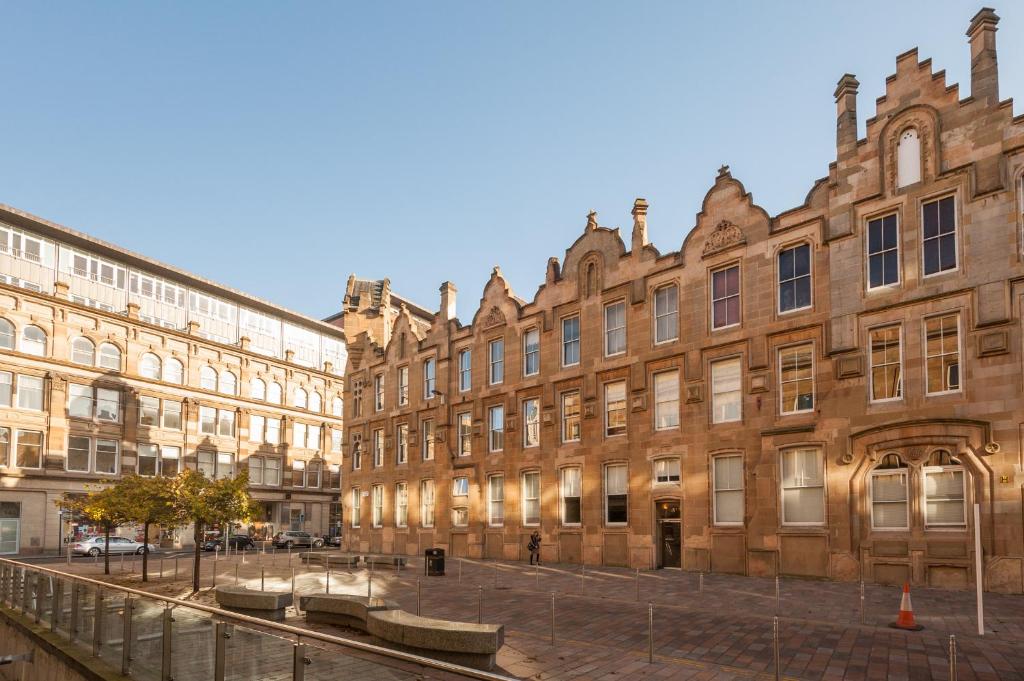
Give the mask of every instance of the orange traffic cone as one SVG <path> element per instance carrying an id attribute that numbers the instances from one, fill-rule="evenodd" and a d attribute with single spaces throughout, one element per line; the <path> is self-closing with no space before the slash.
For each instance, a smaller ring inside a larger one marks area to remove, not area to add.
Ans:
<path id="1" fill-rule="evenodd" d="M 905 583 L 903 589 L 899 612 L 896 622 L 891 623 L 889 626 L 895 628 L 916 631 L 923 629 L 924 627 L 916 623 L 911 602 L 909 583 Z"/>

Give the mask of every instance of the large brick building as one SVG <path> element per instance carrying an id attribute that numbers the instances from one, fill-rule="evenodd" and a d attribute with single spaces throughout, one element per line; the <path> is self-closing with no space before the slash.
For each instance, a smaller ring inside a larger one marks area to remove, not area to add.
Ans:
<path id="1" fill-rule="evenodd" d="M 443 284 L 440 309 L 427 329 L 401 311 L 387 340 L 370 332 L 350 336 L 346 389 L 345 541 L 352 550 L 412 553 L 437 545 L 457 556 L 522 559 L 530 532 L 542 532 L 544 560 L 596 565 L 661 566 L 762 575 L 780 574 L 953 586 L 974 582 L 974 533 L 980 533 L 987 589 L 1024 591 L 1021 458 L 1024 427 L 1021 314 L 1024 302 L 1021 221 L 1024 123 L 998 95 L 994 12 L 984 8 L 970 22 L 971 92 L 965 98 L 913 50 L 901 55 L 861 139 L 857 137 L 857 79 L 846 74 L 837 87 L 837 154 L 825 177 L 813 183 L 804 204 L 773 217 L 722 167 L 679 251 L 663 253 L 647 241 L 646 201 L 636 200 L 629 241 L 589 214 L 585 229 L 559 260 L 549 259 L 546 278 L 531 301 L 518 298 L 496 267 L 469 325 L 454 318 L 455 287 Z M 981 525 L 973 524 L 973 503 L 980 503 Z"/>

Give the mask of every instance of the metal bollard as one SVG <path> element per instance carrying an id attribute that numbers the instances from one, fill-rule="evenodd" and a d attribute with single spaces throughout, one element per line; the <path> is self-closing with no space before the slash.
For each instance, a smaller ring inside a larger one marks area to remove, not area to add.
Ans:
<path id="1" fill-rule="evenodd" d="M 551 593 L 550 591 L 551 605 L 551 615 L 550 638 L 550 642 L 553 647 L 555 644 L 555 604 L 556 594 L 553 590 Z"/>
<path id="2" fill-rule="evenodd" d="M 773 647 L 774 675 L 775 681 L 781 681 L 780 647 L 780 642 L 779 619 L 776 615 L 773 619 Z"/>
<path id="3" fill-rule="evenodd" d="M 580 592 L 582 595 L 585 591 L 585 563 L 581 563 L 581 571 Z"/>
<path id="4" fill-rule="evenodd" d="M 639 568 L 635 568 L 635 579 L 636 601 L 640 602 L 640 572 Z"/>
<path id="5" fill-rule="evenodd" d="M 776 574 L 775 581 L 775 607 L 776 614 L 780 614 L 780 603 L 781 599 L 780 594 L 780 577 Z"/>
<path id="6" fill-rule="evenodd" d="M 416 615 L 419 616 L 421 615 L 421 599 L 422 595 L 421 590 L 421 580 L 417 578 L 417 590 L 416 611 Z"/>
<path id="7" fill-rule="evenodd" d="M 125 555 L 126 555 L 123 551 L 121 554 L 120 568 L 120 572 L 124 573 L 125 569 L 124 567 L 125 561 Z"/>
<path id="8" fill-rule="evenodd" d="M 462 574 L 463 560 L 460 556 L 458 566 L 459 564 L 458 577 L 458 581 L 461 585 L 462 579 Z"/>
<path id="9" fill-rule="evenodd" d="M 262 566 L 260 570 L 261 587 L 260 591 L 265 591 L 265 570 Z"/>
<path id="10" fill-rule="evenodd" d="M 948 677 L 949 681 L 957 681 L 958 674 L 957 665 L 957 652 L 955 635 L 949 635 L 948 651 L 949 661 Z"/>
<path id="11" fill-rule="evenodd" d="M 330 568 L 328 566 L 326 573 L 326 594 L 330 595 L 330 591 L 331 573 Z"/>
<path id="12" fill-rule="evenodd" d="M 294 566 L 291 570 L 291 591 L 294 595 L 295 591 L 295 570 Z"/>
<path id="13" fill-rule="evenodd" d="M 649 663 L 654 663 L 654 606 L 652 602 L 648 602 L 648 624 L 649 642 L 648 651 Z"/>
<path id="14" fill-rule="evenodd" d="M 860 622 L 862 625 L 865 624 L 866 617 L 865 616 L 865 583 L 861 579 L 859 589 L 860 615 Z"/>
<path id="15" fill-rule="evenodd" d="M 703 593 L 704 589 L 704 574 L 705 573 L 701 572 L 699 574 L 698 593 Z"/>
<path id="16" fill-rule="evenodd" d="M 479 584 L 478 589 L 478 623 L 482 624 L 483 620 L 483 586 Z"/>
<path id="17" fill-rule="evenodd" d="M 372 567 L 372 562 L 371 566 L 367 573 L 367 597 L 368 599 L 372 597 L 372 580 L 373 576 Z"/>
<path id="18" fill-rule="evenodd" d="M 498 565 L 496 561 L 494 564 L 494 588 L 497 589 L 499 585 L 499 580 Z"/>
<path id="19" fill-rule="evenodd" d="M 164 558 L 162 555 L 159 560 L 159 577 L 161 580 L 164 576 Z"/>
<path id="20" fill-rule="evenodd" d="M 236 563 L 234 567 L 235 577 L 235 585 L 237 586 L 239 583 L 239 565 Z"/>
<path id="21" fill-rule="evenodd" d="M 539 564 L 535 564 L 535 588 L 539 590 Z"/>

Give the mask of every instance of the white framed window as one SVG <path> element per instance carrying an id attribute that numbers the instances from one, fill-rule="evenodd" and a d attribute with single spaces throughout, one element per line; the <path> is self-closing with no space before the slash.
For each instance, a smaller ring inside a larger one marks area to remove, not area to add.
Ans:
<path id="1" fill-rule="evenodd" d="M 374 376 L 374 405 L 375 411 L 382 411 L 384 407 L 384 378 L 383 374 L 378 374 Z"/>
<path id="2" fill-rule="evenodd" d="M 361 492 L 359 487 L 353 487 L 351 490 L 351 516 L 350 523 L 352 528 L 360 528 L 361 504 Z"/>
<path id="3" fill-rule="evenodd" d="M 294 422 L 293 427 L 292 447 L 316 450 L 320 450 L 320 443 L 321 427 L 317 425 L 300 423 Z"/>
<path id="4" fill-rule="evenodd" d="M 249 435 L 249 441 L 253 442 L 262 443 L 265 441 L 265 425 L 266 419 L 264 416 L 254 414 L 249 417 L 249 427 L 248 431 Z"/>
<path id="5" fill-rule="evenodd" d="M 488 448 L 489 452 L 499 452 L 503 450 L 504 436 L 504 405 L 497 405 L 488 408 Z"/>
<path id="6" fill-rule="evenodd" d="M 234 373 L 226 370 L 222 370 L 219 375 L 218 384 L 218 389 L 222 394 L 233 395 L 237 395 L 237 379 Z"/>
<path id="7" fill-rule="evenodd" d="M 965 472 L 960 460 L 952 456 L 945 450 L 937 450 L 931 454 L 923 470 L 924 482 L 925 527 L 966 527 L 966 481 Z"/>
<path id="8" fill-rule="evenodd" d="M 68 414 L 70 417 L 90 419 L 93 418 L 94 408 L 93 390 L 90 386 L 77 384 L 68 384 Z M 19 407 L 22 402 L 22 395 L 21 382 L 23 377 L 19 375 Z"/>
<path id="9" fill-rule="evenodd" d="M 65 465 L 65 470 L 72 472 L 91 472 L 92 446 L 92 440 L 88 437 L 69 435 L 68 440 L 68 447 Z M 144 445 L 139 445 L 139 473 L 143 475 L 148 474 L 143 472 L 147 462 L 147 452 Z M 154 471 L 148 475 L 155 475 L 156 457 L 156 446 L 152 445 L 154 451 L 153 460 Z"/>
<path id="10" fill-rule="evenodd" d="M 182 403 L 176 400 L 164 399 L 162 402 L 162 427 L 166 429 L 175 430 L 181 430 L 183 421 L 182 418 Z"/>
<path id="11" fill-rule="evenodd" d="M 399 406 L 404 406 L 408 404 L 409 400 L 409 366 L 398 367 L 397 374 L 398 381 L 397 390 L 398 392 L 397 397 Z"/>
<path id="12" fill-rule="evenodd" d="M 395 521 L 396 527 L 404 528 L 408 526 L 408 485 L 404 482 L 398 482 L 395 488 Z"/>
<path id="13" fill-rule="evenodd" d="M 43 432 L 19 429 L 14 432 L 16 436 L 15 449 L 15 466 L 22 469 L 38 469 L 42 467 L 42 457 L 44 437 Z"/>
<path id="14" fill-rule="evenodd" d="M 623 464 L 609 464 L 604 467 L 605 489 L 605 521 L 607 525 L 624 525 L 628 523 L 628 485 L 627 466 Z"/>
<path id="15" fill-rule="evenodd" d="M 351 460 L 352 464 L 352 470 L 357 470 L 361 469 L 362 442 L 359 435 L 355 434 L 352 438 Z"/>
<path id="16" fill-rule="evenodd" d="M 425 528 L 434 527 L 435 484 L 433 479 L 426 479 L 421 481 L 420 486 L 420 518 L 421 526 Z"/>
<path id="17" fill-rule="evenodd" d="M 382 527 L 383 521 L 384 490 L 382 485 L 373 485 L 371 489 L 372 499 L 372 527 L 377 528 Z"/>
<path id="18" fill-rule="evenodd" d="M 713 501 L 714 524 L 719 525 L 741 525 L 744 521 L 744 483 L 743 456 L 736 454 L 715 456 L 712 460 L 714 493 Z"/>
<path id="19" fill-rule="evenodd" d="M 581 437 L 581 410 L 580 395 L 579 391 L 572 391 L 561 394 L 561 439 L 563 443 L 580 441 Z"/>
<path id="20" fill-rule="evenodd" d="M 268 384 L 267 391 L 267 401 L 274 404 L 281 404 L 282 400 L 282 388 L 280 384 L 272 381 Z"/>
<path id="21" fill-rule="evenodd" d="M 199 431 L 201 434 L 216 435 L 217 411 L 215 408 L 204 406 L 200 406 L 199 411 Z"/>
<path id="22" fill-rule="evenodd" d="M 470 412 L 464 412 L 457 415 L 458 431 L 458 456 L 470 456 L 472 452 L 472 418 Z"/>
<path id="23" fill-rule="evenodd" d="M 869 330 L 870 360 L 870 394 L 872 402 L 878 402 L 902 399 L 902 358 L 901 325 L 893 325 Z"/>
<path id="24" fill-rule="evenodd" d="M 423 362 L 423 381 L 424 399 L 428 400 L 434 398 L 436 391 L 436 362 L 434 358 L 426 358 Z"/>
<path id="25" fill-rule="evenodd" d="M 468 477 L 464 476 L 458 476 L 453 479 L 452 493 L 453 497 L 468 497 L 469 483 Z"/>
<path id="26" fill-rule="evenodd" d="M 654 413 L 655 421 L 655 430 L 662 430 L 677 429 L 679 425 L 679 374 L 677 370 L 656 373 L 653 378 L 655 405 Z"/>
<path id="27" fill-rule="evenodd" d="M 957 224 L 955 200 L 953 195 L 922 204 L 922 241 L 923 273 L 925 277 L 958 269 L 957 238 Z"/>
<path id="28" fill-rule="evenodd" d="M 44 378 L 37 376 L 18 375 L 17 382 L 17 404 L 19 409 L 41 411 L 44 406 Z M 83 417 L 92 418 L 92 389 L 88 386 L 76 386 L 70 384 L 76 388 L 83 388 L 88 391 L 89 406 L 87 412 Z"/>
<path id="29" fill-rule="evenodd" d="M 217 410 L 217 434 L 221 437 L 234 437 L 235 433 L 235 422 L 236 412 L 232 410 Z"/>
<path id="30" fill-rule="evenodd" d="M 497 339 L 489 342 L 488 346 L 489 354 L 489 385 L 502 384 L 504 375 L 504 343 L 503 339 Z"/>
<path id="31" fill-rule="evenodd" d="M 0 427 L 0 468 L 4 468 L 10 466 L 10 450 L 11 444 L 10 429 L 5 427 Z"/>
<path id="32" fill-rule="evenodd" d="M 626 434 L 627 427 L 626 406 L 626 383 L 622 381 L 604 384 L 605 400 L 605 437 L 611 437 Z"/>
<path id="33" fill-rule="evenodd" d="M 160 474 L 167 477 L 173 477 L 179 474 L 182 470 L 181 459 L 181 448 L 177 446 L 163 445 L 160 449 Z"/>
<path id="34" fill-rule="evenodd" d="M 917 129 L 909 128 L 902 132 L 897 143 L 897 187 L 901 188 L 921 181 L 921 147 Z"/>
<path id="35" fill-rule="evenodd" d="M 30 355 L 42 357 L 46 355 L 46 351 L 47 337 L 45 331 L 39 327 L 34 325 L 26 325 L 22 330 L 19 345 L 19 350 L 23 353 Z"/>
<path id="36" fill-rule="evenodd" d="M 581 500 L 582 494 L 581 490 L 582 476 L 580 467 L 568 467 L 560 469 L 561 522 L 565 526 L 579 526 L 581 522 Z"/>
<path id="37" fill-rule="evenodd" d="M 119 472 L 119 463 L 118 458 L 119 448 L 118 441 L 111 439 L 103 439 L 97 438 L 95 441 L 94 468 L 96 473 L 101 474 L 113 475 Z"/>
<path id="38" fill-rule="evenodd" d="M 668 342 L 678 339 L 679 332 L 678 319 L 678 287 L 674 284 L 657 288 L 654 294 L 655 324 L 654 335 L 656 344 Z"/>
<path id="39" fill-rule="evenodd" d="M 898 217 L 895 213 L 867 221 L 867 275 L 868 289 L 898 286 L 901 280 L 899 255 L 900 251 Z"/>
<path id="40" fill-rule="evenodd" d="M 145 353 L 140 356 L 139 363 L 139 375 L 145 378 L 153 380 L 160 380 L 162 376 L 161 369 L 162 369 L 160 357 L 152 353 Z"/>
<path id="41" fill-rule="evenodd" d="M 782 473 L 781 477 L 782 511 L 782 525 L 822 525 L 825 521 L 824 461 L 822 450 L 815 448 L 798 448 L 781 451 Z"/>
<path id="42" fill-rule="evenodd" d="M 712 310 L 712 329 L 721 329 L 731 327 L 739 324 L 741 319 L 740 291 L 740 265 L 733 265 L 712 272 L 711 300 Z"/>
<path id="43" fill-rule="evenodd" d="M 909 518 L 908 467 L 898 454 L 886 454 L 870 474 L 871 516 L 872 528 L 876 530 L 909 530 Z"/>
<path id="44" fill-rule="evenodd" d="M 396 460 L 398 464 L 405 464 L 408 460 L 408 424 L 399 424 L 396 429 Z"/>
<path id="45" fill-rule="evenodd" d="M 813 344 L 805 344 L 778 349 L 780 413 L 785 414 L 813 412 L 815 399 L 814 378 Z"/>
<path id="46" fill-rule="evenodd" d="M 604 352 L 606 357 L 622 354 L 626 352 L 626 332 L 625 301 L 619 301 L 606 305 L 604 309 L 604 328 L 605 343 Z"/>
<path id="47" fill-rule="evenodd" d="M 343 448 L 343 431 L 339 428 L 331 428 L 331 452 L 341 452 Z"/>
<path id="48" fill-rule="evenodd" d="M 580 318 L 577 314 L 573 316 L 562 319 L 562 366 L 565 367 L 578 365 L 580 362 Z"/>
<path id="49" fill-rule="evenodd" d="M 247 460 L 248 475 L 250 484 L 260 486 L 264 485 L 265 475 L 265 471 L 264 458 L 257 456 L 250 456 Z"/>
<path id="50" fill-rule="evenodd" d="M 532 328 L 525 332 L 523 340 L 523 376 L 530 376 L 538 374 L 540 367 L 540 354 L 539 350 L 540 340 L 540 331 L 536 328 Z"/>
<path id="51" fill-rule="evenodd" d="M 13 387 L 13 376 L 12 372 L 4 371 L 0 371 L 0 407 L 11 407 L 14 392 Z M 3 461 L 0 461 L 0 465 L 3 465 Z"/>
<path id="52" fill-rule="evenodd" d="M 264 441 L 268 444 L 278 446 L 281 442 L 281 420 L 278 418 L 267 417 L 265 421 L 265 426 Z"/>
<path id="53" fill-rule="evenodd" d="M 372 437 L 373 457 L 373 467 L 376 468 L 383 466 L 384 460 L 384 433 L 383 429 L 377 429 L 373 431 Z"/>
<path id="54" fill-rule="evenodd" d="M 321 394 L 314 389 L 309 396 L 308 410 L 315 413 L 322 413 L 323 409 L 323 400 Z"/>
<path id="55" fill-rule="evenodd" d="M 306 390 L 298 386 L 294 391 L 293 396 L 293 406 L 302 409 L 306 409 L 308 405 L 308 394 Z"/>
<path id="56" fill-rule="evenodd" d="M 742 420 L 742 391 L 741 360 L 736 358 L 711 362 L 712 401 L 713 423 L 721 423 L 738 421 Z"/>
<path id="57" fill-rule="evenodd" d="M 435 436 L 434 421 L 431 419 L 422 420 L 421 427 L 421 456 L 424 461 L 434 460 L 435 440 Z"/>
<path id="58" fill-rule="evenodd" d="M 524 526 L 539 526 L 541 517 L 540 488 L 540 471 L 526 471 L 521 474 L 521 488 L 522 522 Z"/>
<path id="59" fill-rule="evenodd" d="M 930 395 L 961 391 L 959 327 L 959 314 L 953 313 L 925 318 L 924 324 L 926 351 L 926 392 Z"/>
<path id="60" fill-rule="evenodd" d="M 522 409 L 523 413 L 523 448 L 537 447 L 540 443 L 540 420 L 539 399 L 533 397 L 532 399 L 524 400 Z"/>
<path id="61" fill-rule="evenodd" d="M 0 318 L 0 349 L 10 350 L 14 350 L 15 344 L 15 328 L 13 324 L 6 319 Z"/>
<path id="62" fill-rule="evenodd" d="M 459 389 L 460 392 L 465 392 L 470 390 L 472 385 L 472 362 L 470 349 L 464 349 L 458 353 Z"/>
<path id="63" fill-rule="evenodd" d="M 74 363 L 89 366 L 95 365 L 95 346 L 92 341 L 87 338 L 79 336 L 73 339 L 71 343 L 71 361 Z"/>
<path id="64" fill-rule="evenodd" d="M 463 528 L 468 526 L 468 507 L 462 506 L 453 507 L 451 511 L 452 517 L 452 526 L 458 528 Z"/>
<path id="65" fill-rule="evenodd" d="M 493 526 L 502 526 L 504 523 L 504 477 L 501 473 L 488 476 L 488 525 Z"/>
<path id="66" fill-rule="evenodd" d="M 809 243 L 803 243 L 780 251 L 778 255 L 778 308 L 780 313 L 790 312 L 810 308 L 812 304 L 811 248 Z"/>
<path id="67" fill-rule="evenodd" d="M 212 391 L 217 391 L 217 374 L 216 370 L 209 366 L 203 366 L 200 370 L 200 387 L 205 390 Z"/>
<path id="68" fill-rule="evenodd" d="M 163 366 L 162 379 L 167 382 L 178 385 L 184 383 L 184 366 L 181 361 L 175 358 L 168 358 Z"/>
<path id="69" fill-rule="evenodd" d="M 677 485 L 681 482 L 680 463 L 680 459 L 676 457 L 664 458 L 654 460 L 654 481 L 656 485 Z"/>
<path id="70" fill-rule="evenodd" d="M 262 401 L 266 399 L 266 384 L 261 378 L 255 377 L 250 380 L 250 398 Z"/>
<path id="71" fill-rule="evenodd" d="M 107 342 L 99 344 L 98 363 L 99 367 L 113 371 L 121 372 L 121 350 L 117 345 Z"/>
<path id="72" fill-rule="evenodd" d="M 339 418 L 343 418 L 343 398 L 339 396 L 334 396 L 332 399 L 331 408 L 331 412 L 332 416 Z"/>
<path id="73" fill-rule="evenodd" d="M 143 426 L 152 427 L 159 427 L 160 423 L 160 399 L 152 396 L 138 396 L 138 408 L 139 424 Z"/>

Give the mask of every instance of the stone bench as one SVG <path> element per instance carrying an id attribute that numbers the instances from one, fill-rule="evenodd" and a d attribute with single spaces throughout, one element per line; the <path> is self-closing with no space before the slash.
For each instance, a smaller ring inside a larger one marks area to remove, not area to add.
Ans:
<path id="1" fill-rule="evenodd" d="M 371 566 L 375 568 L 387 567 L 392 568 L 397 565 L 403 568 L 406 566 L 406 558 L 402 556 L 376 555 L 362 555 L 363 561 L 367 567 Z"/>
<path id="2" fill-rule="evenodd" d="M 370 612 L 399 609 L 397 603 L 379 598 L 342 594 L 312 594 L 299 596 L 300 610 L 305 613 L 307 622 L 347 626 L 364 631 L 367 631 L 367 617 Z"/>
<path id="3" fill-rule="evenodd" d="M 311 566 L 322 566 L 326 565 L 331 568 L 356 568 L 360 560 L 360 556 L 356 554 L 341 554 L 322 552 L 304 552 L 299 554 L 300 562 L 307 563 Z"/>
<path id="4" fill-rule="evenodd" d="M 227 610 L 241 614 L 276 621 L 281 621 L 285 619 L 285 608 L 293 603 L 292 593 L 277 591 L 261 591 L 239 586 L 217 586 L 215 592 L 215 599 L 219 606 Z"/>
<path id="5" fill-rule="evenodd" d="M 376 610 L 367 613 L 367 632 L 404 650 L 424 656 L 489 671 L 494 668 L 496 654 L 503 644 L 504 625 L 467 623 L 422 617 L 399 610 Z"/>

